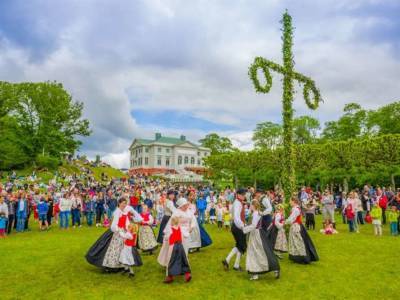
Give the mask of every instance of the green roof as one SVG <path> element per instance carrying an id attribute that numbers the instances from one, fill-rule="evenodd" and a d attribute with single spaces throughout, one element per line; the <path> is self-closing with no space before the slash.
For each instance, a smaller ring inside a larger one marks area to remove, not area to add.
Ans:
<path id="1" fill-rule="evenodd" d="M 175 145 L 181 144 L 186 142 L 192 144 L 197 147 L 199 147 L 199 145 L 197 145 L 185 139 L 186 140 L 182 140 L 181 138 L 170 137 L 162 136 L 157 139 L 151 139 L 153 140 L 147 139 L 136 139 L 137 142 L 143 145 L 147 145 L 155 143 L 161 143 Z"/>

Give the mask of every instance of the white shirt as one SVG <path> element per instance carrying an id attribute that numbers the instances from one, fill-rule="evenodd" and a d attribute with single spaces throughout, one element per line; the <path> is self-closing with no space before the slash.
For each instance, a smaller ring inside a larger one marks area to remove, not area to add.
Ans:
<path id="1" fill-rule="evenodd" d="M 262 203 L 265 208 L 263 212 L 262 211 L 262 215 L 264 215 L 264 216 L 272 213 L 272 207 L 270 199 L 266 196 L 262 199 Z"/>
<path id="2" fill-rule="evenodd" d="M 241 229 L 244 227 L 244 224 L 242 220 L 241 219 L 242 203 L 237 199 L 234 200 L 232 208 L 232 213 L 233 219 L 235 226 Z"/>
<path id="3" fill-rule="evenodd" d="M 260 213 L 258 211 L 254 211 L 252 215 L 252 223 L 249 225 L 248 225 L 243 228 L 243 231 L 245 234 L 250 232 L 256 229 L 261 217 Z"/>
<path id="4" fill-rule="evenodd" d="M 297 206 L 296 206 L 292 208 L 290 216 L 288 217 L 285 223 L 286 224 L 293 224 L 298 216 L 301 214 L 301 211 L 299 207 Z"/>
<path id="5" fill-rule="evenodd" d="M 165 208 L 165 215 L 167 216 L 171 216 L 176 210 L 176 208 L 172 200 L 167 199 L 166 201 Z"/>

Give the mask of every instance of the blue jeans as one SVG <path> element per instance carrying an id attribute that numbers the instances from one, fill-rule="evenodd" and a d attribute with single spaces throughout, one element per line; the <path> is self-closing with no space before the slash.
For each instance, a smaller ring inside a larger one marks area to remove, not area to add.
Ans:
<path id="1" fill-rule="evenodd" d="M 23 232 L 25 228 L 25 223 L 26 219 L 25 217 L 25 213 L 23 212 L 18 211 L 17 214 L 17 222 L 16 231 L 19 232 Z"/>
<path id="2" fill-rule="evenodd" d="M 59 213 L 60 223 L 60 228 L 68 228 L 69 224 L 69 219 L 70 211 L 62 211 Z"/>
<path id="3" fill-rule="evenodd" d="M 390 225 L 391 234 L 393 235 L 397 235 L 398 233 L 398 222 L 391 222 Z"/>
<path id="4" fill-rule="evenodd" d="M 93 225 L 93 221 L 94 213 L 95 212 L 90 211 L 86 212 L 86 214 L 87 222 L 88 226 L 92 226 Z"/>
<path id="5" fill-rule="evenodd" d="M 73 209 L 71 210 L 72 214 L 72 225 L 75 226 L 77 224 L 79 226 L 81 225 L 80 216 L 80 210 L 78 209 Z"/>
<path id="6" fill-rule="evenodd" d="M 115 208 L 113 209 L 108 208 L 107 211 L 107 215 L 109 220 L 111 220 L 114 212 L 115 210 Z"/>
<path id="7" fill-rule="evenodd" d="M 199 224 L 204 224 L 205 220 L 205 210 L 199 210 L 198 213 L 198 220 Z"/>
<path id="8" fill-rule="evenodd" d="M 349 230 L 350 232 L 354 232 L 354 220 L 348 220 Z"/>

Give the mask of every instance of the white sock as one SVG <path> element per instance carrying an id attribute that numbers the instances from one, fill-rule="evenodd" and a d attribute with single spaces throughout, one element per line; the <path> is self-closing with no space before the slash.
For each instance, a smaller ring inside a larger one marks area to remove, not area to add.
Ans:
<path id="1" fill-rule="evenodd" d="M 241 254 L 238 250 L 236 257 L 235 264 L 234 263 L 234 268 L 239 268 L 240 264 Z"/>
<path id="2" fill-rule="evenodd" d="M 233 256 L 238 253 L 238 250 L 235 246 L 231 251 L 226 258 L 226 261 L 229 263 Z"/>

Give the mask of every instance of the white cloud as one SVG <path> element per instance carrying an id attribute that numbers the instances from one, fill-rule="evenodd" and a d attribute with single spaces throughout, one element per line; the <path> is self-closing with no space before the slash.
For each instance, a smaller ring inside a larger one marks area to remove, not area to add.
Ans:
<path id="1" fill-rule="evenodd" d="M 28 4 L 18 11 L 21 24 L 15 28 L 26 26 L 25 18 L 29 20 L 29 32 L 0 31 L 0 76 L 2 80 L 15 81 L 57 80 L 63 83 L 76 99 L 85 102 L 84 116 L 90 120 L 93 135 L 85 140 L 82 150 L 93 156 L 99 154 L 112 163 L 121 166 L 128 166 L 127 148 L 134 137 L 151 137 L 156 130 L 169 135 L 184 134 L 195 142 L 209 132 L 189 129 L 183 123 L 181 129 L 164 128 L 162 124 L 137 124 L 131 114 L 132 110 L 173 110 L 186 113 L 204 120 L 237 127 L 236 132 L 215 129 L 219 134 L 229 136 L 235 145 L 243 149 L 252 149 L 251 135 L 257 123 L 267 120 L 279 122 L 281 118 L 281 77 L 274 74 L 272 91 L 268 94 L 256 95 L 247 74 L 248 68 L 255 56 L 261 56 L 281 62 L 280 15 L 287 6 L 293 16 L 296 29 L 294 43 L 296 70 L 315 79 L 325 101 L 316 112 L 311 112 L 305 105 L 299 88 L 294 103 L 297 114 L 311 114 L 323 121 L 337 118 L 345 103 L 356 101 L 369 109 L 398 99 L 398 84 L 400 77 L 400 62 L 391 42 L 360 38 L 360 31 L 372 30 L 377 27 L 390 25 L 393 20 L 363 8 L 374 5 L 374 1 L 296 1 L 218 1 L 205 3 L 201 1 L 121 1 L 118 6 L 109 2 L 72 1 L 62 2 L 45 1 L 38 5 Z M 39 38 L 29 43 L 18 41 L 19 35 L 38 34 Z M 33 54 L 40 50 L 44 53 L 38 60 Z M 42 41 L 50 44 L 43 51 Z M 386 5 L 397 5 L 392 1 Z"/>

